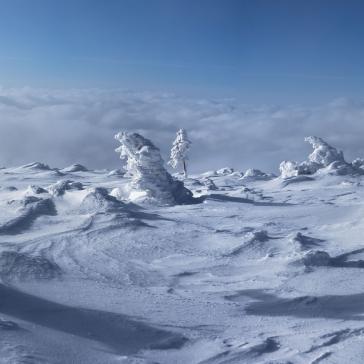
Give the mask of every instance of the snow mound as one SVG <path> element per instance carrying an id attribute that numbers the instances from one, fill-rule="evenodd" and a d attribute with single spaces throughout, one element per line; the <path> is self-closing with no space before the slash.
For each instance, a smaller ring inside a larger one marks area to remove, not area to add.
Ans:
<path id="1" fill-rule="evenodd" d="M 364 169 L 361 168 L 363 164 L 361 159 L 356 159 L 352 164 L 345 161 L 343 153 L 330 145 L 321 138 L 313 136 L 305 137 L 306 142 L 310 143 L 313 148 L 313 152 L 308 156 L 308 160 L 301 163 L 298 163 L 294 161 L 283 161 L 280 165 L 279 170 L 280 168 L 281 177 L 285 179 L 299 176 L 300 175 L 312 175 L 317 173 L 324 174 L 346 175 L 355 174 L 364 174 Z"/>
<path id="2" fill-rule="evenodd" d="M 48 198 L 43 199 L 33 196 L 26 196 L 25 198 L 19 201 L 13 201 L 10 205 L 18 205 L 18 209 L 19 215 L 16 217 L 0 225 L 0 234 L 16 234 L 20 233 L 24 230 L 28 229 L 37 218 L 43 215 L 47 215 L 52 216 L 56 215 L 56 209 L 52 199 Z"/>
<path id="3" fill-rule="evenodd" d="M 254 169 L 250 168 L 244 174 L 242 178 L 244 179 L 251 180 L 268 180 L 273 178 L 276 177 L 276 176 L 272 174 L 268 174 L 258 169 Z"/>
<path id="4" fill-rule="evenodd" d="M 126 205 L 114 197 L 108 194 L 108 192 L 106 189 L 98 187 L 91 190 L 83 199 L 79 208 L 82 213 L 103 213 L 126 212 Z"/>
<path id="5" fill-rule="evenodd" d="M 34 256 L 24 253 L 13 251 L 5 251 L 0 254 L 0 276 L 8 280 L 18 279 L 16 280 L 45 279 L 50 279 L 59 278 L 62 273 L 58 265 L 46 258 L 41 256 Z"/>
<path id="6" fill-rule="evenodd" d="M 196 202 L 193 197 L 191 191 L 184 187 L 183 182 L 175 180 L 166 170 L 163 165 L 164 163 L 159 150 L 151 141 L 136 133 L 119 132 L 115 137 L 122 145 L 115 150 L 120 153 L 121 159 L 125 159 L 127 163 L 126 169 L 128 173 L 132 178 L 129 187 L 129 200 L 141 203 L 154 203 L 164 205 L 187 204 Z"/>
<path id="7" fill-rule="evenodd" d="M 73 164 L 69 166 L 62 169 L 61 168 L 61 172 L 65 173 L 82 172 L 86 172 L 89 170 L 86 167 L 80 164 Z"/>
<path id="8" fill-rule="evenodd" d="M 80 190 L 84 189 L 82 183 L 69 180 L 61 180 L 51 185 L 47 188 L 50 194 L 54 196 L 60 196 L 64 195 L 65 192 L 69 190 Z"/>
<path id="9" fill-rule="evenodd" d="M 33 162 L 28 164 L 27 164 L 20 167 L 18 168 L 25 169 L 36 170 L 47 171 L 52 170 L 48 165 L 43 163 L 37 162 Z"/>

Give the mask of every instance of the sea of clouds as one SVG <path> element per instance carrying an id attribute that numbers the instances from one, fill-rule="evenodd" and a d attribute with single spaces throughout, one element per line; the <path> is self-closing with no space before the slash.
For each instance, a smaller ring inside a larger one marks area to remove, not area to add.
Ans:
<path id="1" fill-rule="evenodd" d="M 198 172 L 229 166 L 242 170 L 252 167 L 275 173 L 281 161 L 287 159 L 302 161 L 309 152 L 310 147 L 302 141 L 307 134 L 320 136 L 343 151 L 349 161 L 357 156 L 364 157 L 364 100 L 338 99 L 326 104 L 312 107 L 263 105 L 258 106 L 246 105 L 233 99 L 221 100 L 201 99 L 181 97 L 172 94 L 142 93 L 118 90 L 43 90 L 27 88 L 17 89 L 1 88 L 0 93 L 0 166 L 12 166 L 37 161 L 48 163 L 51 167 L 62 167 L 74 163 L 81 163 L 90 168 L 114 168 L 121 165 L 115 150 L 117 144 L 113 137 L 118 130 L 136 131 L 151 139 L 161 149 L 163 157 L 167 160 L 171 143 L 178 128 L 183 127 L 187 130 L 193 143 L 190 160 L 191 171 Z"/>

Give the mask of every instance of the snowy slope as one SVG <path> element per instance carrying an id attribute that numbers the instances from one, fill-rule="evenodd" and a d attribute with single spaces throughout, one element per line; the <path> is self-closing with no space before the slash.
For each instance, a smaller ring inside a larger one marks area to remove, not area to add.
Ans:
<path id="1" fill-rule="evenodd" d="M 191 177 L 184 184 L 204 201 L 198 204 L 166 207 L 134 205 L 111 196 L 110 192 L 128 183 L 128 177 L 108 171 L 89 171 L 76 165 L 60 170 L 38 163 L 0 170 L 0 363 L 212 363 L 362 363 L 364 356 L 364 247 L 362 239 L 364 231 L 364 176 L 339 176 L 323 174 L 284 180 L 250 172 L 246 175 L 227 169 Z"/>

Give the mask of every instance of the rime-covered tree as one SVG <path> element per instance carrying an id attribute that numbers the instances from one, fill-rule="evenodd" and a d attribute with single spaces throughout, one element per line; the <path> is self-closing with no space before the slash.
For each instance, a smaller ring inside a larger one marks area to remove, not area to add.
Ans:
<path id="1" fill-rule="evenodd" d="M 362 163 L 359 158 L 351 163 L 346 162 L 342 151 L 339 151 L 334 147 L 330 145 L 321 138 L 313 136 L 305 137 L 306 142 L 310 143 L 313 149 L 312 153 L 308 156 L 308 160 L 301 163 L 290 161 L 285 161 L 280 164 L 281 178 L 288 178 L 300 175 L 311 175 L 319 172 L 339 175 L 358 174 L 364 174 L 364 169 L 362 169 Z"/>
<path id="2" fill-rule="evenodd" d="M 134 201 L 143 202 L 154 202 L 165 205 L 192 203 L 194 202 L 191 191 L 185 188 L 181 181 L 174 180 L 164 167 L 164 163 L 159 150 L 151 141 L 136 133 L 121 132 L 114 136 L 121 143 L 120 147 L 115 150 L 120 154 L 120 158 L 126 161 L 126 168 L 127 172 L 131 177 L 131 182 L 129 185 L 129 199 Z"/>
<path id="3" fill-rule="evenodd" d="M 187 178 L 187 167 L 188 153 L 191 143 L 191 142 L 188 138 L 186 130 L 182 128 L 177 132 L 176 137 L 173 143 L 170 156 L 170 159 L 168 163 L 172 168 L 176 168 L 180 165 L 183 167 L 184 177 Z"/>

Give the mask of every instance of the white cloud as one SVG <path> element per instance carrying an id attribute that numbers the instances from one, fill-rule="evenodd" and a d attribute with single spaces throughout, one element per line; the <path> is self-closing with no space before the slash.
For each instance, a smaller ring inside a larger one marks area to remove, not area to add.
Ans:
<path id="1" fill-rule="evenodd" d="M 191 167 L 195 172 L 229 165 L 241 169 L 255 167 L 270 171 L 276 171 L 281 160 L 288 159 L 304 160 L 310 148 L 302 141 L 305 135 L 319 135 L 343 151 L 349 160 L 357 156 L 364 156 L 364 146 L 362 139 L 364 132 L 364 102 L 341 99 L 316 107 L 284 106 L 261 106 L 257 107 L 241 104 L 233 100 L 200 100 L 183 98 L 168 94 L 137 93 L 114 90 L 110 91 L 96 90 L 37 90 L 28 89 L 0 89 L 0 160 L 3 165 L 17 165 L 34 161 L 45 162 L 60 167 L 76 162 L 82 163 L 92 168 L 112 168 L 119 165 L 118 155 L 113 151 L 117 145 L 112 136 L 119 130 L 137 131 L 150 138 L 162 151 L 164 158 L 168 159 L 168 150 L 178 128 L 183 127 L 187 129 L 194 144 L 191 150 Z"/>

